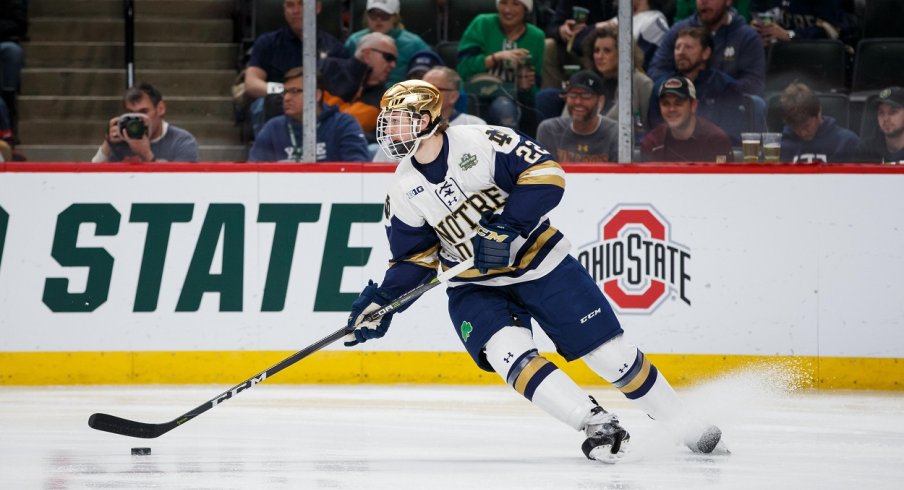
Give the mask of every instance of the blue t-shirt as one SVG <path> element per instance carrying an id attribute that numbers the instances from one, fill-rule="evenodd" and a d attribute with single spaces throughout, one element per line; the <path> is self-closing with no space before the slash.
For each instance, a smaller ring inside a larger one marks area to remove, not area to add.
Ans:
<path id="1" fill-rule="evenodd" d="M 338 111 L 336 106 L 323 106 L 317 125 L 315 159 L 319 162 L 333 162 L 370 161 L 370 153 L 367 146 L 367 142 L 360 125 L 354 117 Z M 302 154 L 303 124 L 282 114 L 267 122 L 257 137 L 250 151 L 249 161 L 262 162 L 299 161 Z"/>
<path id="2" fill-rule="evenodd" d="M 302 65 L 303 51 L 302 42 L 287 25 L 286 26 L 280 29 L 260 35 L 254 43 L 248 65 L 262 69 L 267 75 L 267 81 L 274 82 L 282 82 L 284 75 L 288 70 Z M 349 54 L 343 45 L 334 37 L 328 33 L 318 30 L 316 42 L 318 62 L 327 57 L 335 57 L 348 58 Z"/>

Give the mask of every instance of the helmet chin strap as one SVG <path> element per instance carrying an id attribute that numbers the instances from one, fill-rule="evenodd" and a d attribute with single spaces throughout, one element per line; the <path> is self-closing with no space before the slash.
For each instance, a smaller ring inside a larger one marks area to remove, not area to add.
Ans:
<path id="1" fill-rule="evenodd" d="M 440 119 L 435 120 L 437 121 L 431 121 L 431 124 L 422 133 L 417 135 L 414 143 L 410 151 L 407 152 L 400 160 L 412 155 L 416 153 L 422 140 L 426 139 L 433 135 L 438 128 Z"/>

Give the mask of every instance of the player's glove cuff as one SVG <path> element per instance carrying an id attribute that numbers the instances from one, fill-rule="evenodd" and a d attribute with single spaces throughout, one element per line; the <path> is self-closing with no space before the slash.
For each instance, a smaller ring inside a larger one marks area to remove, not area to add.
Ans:
<path id="1" fill-rule="evenodd" d="M 511 265 L 510 251 L 511 243 L 518 237 L 518 232 L 510 225 L 500 222 L 495 222 L 482 218 L 477 225 L 472 242 L 474 252 L 475 266 L 481 274 L 487 273 L 490 269 L 503 268 Z"/>
<path id="2" fill-rule="evenodd" d="M 388 291 L 379 288 L 378 284 L 371 280 L 353 304 L 350 311 L 346 328 L 349 332 L 344 343 L 345 346 L 353 346 L 371 339 L 383 337 L 390 326 L 393 314 L 386 315 L 374 321 L 368 321 L 364 319 L 371 313 L 390 303 L 394 297 Z"/>

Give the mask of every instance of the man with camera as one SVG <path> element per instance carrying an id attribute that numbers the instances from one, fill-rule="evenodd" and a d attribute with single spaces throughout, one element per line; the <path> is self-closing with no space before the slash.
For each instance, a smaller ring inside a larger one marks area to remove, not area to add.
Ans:
<path id="1" fill-rule="evenodd" d="M 124 95 L 123 102 L 126 113 L 113 118 L 109 122 L 103 142 L 91 162 L 144 162 L 163 161 L 194 162 L 198 160 L 198 145 L 195 139 L 188 131 L 169 124 L 164 120 L 166 105 L 159 90 L 150 84 L 143 82 L 128 89 Z"/>

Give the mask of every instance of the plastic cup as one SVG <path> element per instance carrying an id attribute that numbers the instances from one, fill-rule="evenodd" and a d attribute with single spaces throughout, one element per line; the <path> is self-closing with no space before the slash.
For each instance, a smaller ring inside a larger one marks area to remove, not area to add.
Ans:
<path id="1" fill-rule="evenodd" d="M 782 133 L 762 133 L 762 140 L 764 157 L 764 161 L 774 163 L 780 161 Z"/>
<path id="2" fill-rule="evenodd" d="M 748 163 L 757 163 L 760 157 L 761 141 L 761 137 L 760 133 L 741 133 L 743 162 Z"/>
<path id="3" fill-rule="evenodd" d="M 575 6 L 573 8 L 573 18 L 577 24 L 586 23 L 589 15 L 589 9 L 583 7 Z"/>

